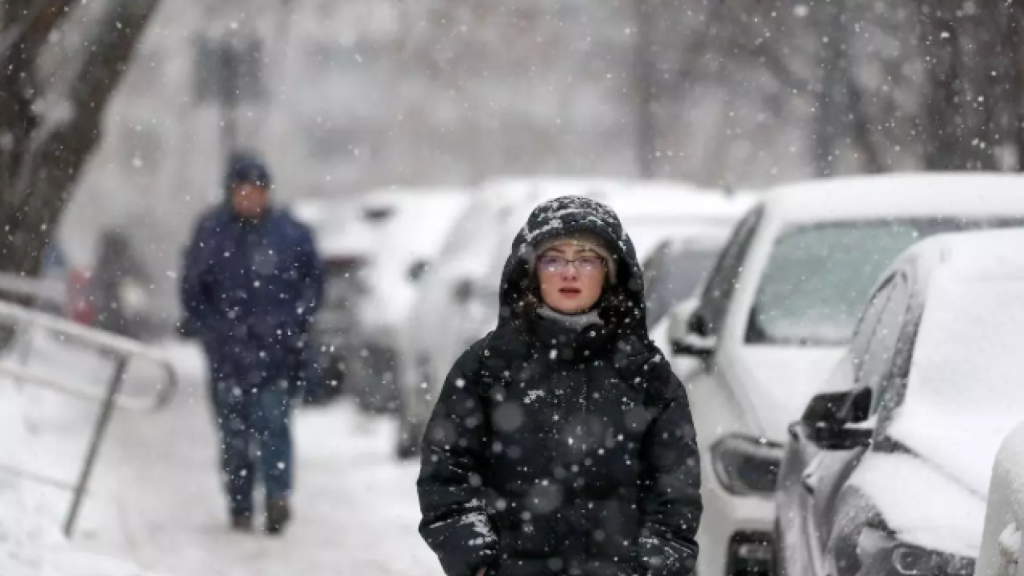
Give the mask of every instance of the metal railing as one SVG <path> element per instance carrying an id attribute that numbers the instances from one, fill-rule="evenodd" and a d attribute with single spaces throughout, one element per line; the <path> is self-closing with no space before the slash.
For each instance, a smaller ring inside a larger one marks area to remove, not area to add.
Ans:
<path id="1" fill-rule="evenodd" d="M 101 409 L 89 441 L 86 458 L 74 487 L 74 495 L 64 525 L 64 534 L 69 537 L 73 534 L 82 503 L 97 457 L 99 448 L 115 408 L 139 411 L 156 411 L 167 405 L 178 388 L 178 377 L 173 365 L 168 358 L 138 341 L 86 326 L 30 308 L 9 302 L 0 301 L 0 324 L 15 328 L 16 332 L 9 357 L 0 362 L 0 376 L 50 389 L 71 396 L 99 402 Z M 42 331 L 57 336 L 66 342 L 94 350 L 113 362 L 114 369 L 106 387 L 102 390 L 40 372 L 17 362 L 19 358 L 23 360 L 30 355 L 33 337 Z M 153 394 L 133 396 L 121 394 L 129 362 L 137 360 L 148 362 L 161 370 L 164 382 Z"/>

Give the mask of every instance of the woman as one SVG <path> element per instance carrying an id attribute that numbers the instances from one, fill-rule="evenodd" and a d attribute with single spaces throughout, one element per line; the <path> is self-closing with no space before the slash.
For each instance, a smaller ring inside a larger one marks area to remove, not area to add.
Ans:
<path id="1" fill-rule="evenodd" d="M 456 363 L 445 383 L 423 439 L 422 466 L 418 484 L 423 519 L 419 531 L 438 556 L 447 576 L 628 575 L 690 575 L 697 557 L 696 533 L 701 512 L 699 461 L 686 393 L 646 331 L 642 275 L 632 244 L 612 210 L 587 198 L 563 197 L 537 207 L 515 240 L 501 280 L 501 316 L 496 330 L 469 348 Z"/>

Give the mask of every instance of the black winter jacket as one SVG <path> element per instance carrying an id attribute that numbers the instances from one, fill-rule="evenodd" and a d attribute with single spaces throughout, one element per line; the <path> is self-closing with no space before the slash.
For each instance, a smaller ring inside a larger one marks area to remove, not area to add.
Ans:
<path id="1" fill-rule="evenodd" d="M 580 575 L 588 576 L 691 575 L 697 554 L 695 538 L 701 513 L 699 460 L 686 392 L 647 335 L 644 317 L 642 277 L 633 247 L 615 215 L 603 205 L 581 198 L 561 198 L 538 207 L 516 239 L 502 279 L 502 315 L 497 329 L 465 352 L 455 364 L 444 385 L 423 440 L 423 460 L 418 486 L 423 519 L 419 531 L 438 556 L 447 576 L 474 576 L 482 567 L 499 576 Z M 582 229 L 604 238 L 620 261 L 615 285 L 607 286 L 599 306 L 603 323 L 577 330 L 535 315 L 528 263 L 534 246 L 545 239 Z"/>

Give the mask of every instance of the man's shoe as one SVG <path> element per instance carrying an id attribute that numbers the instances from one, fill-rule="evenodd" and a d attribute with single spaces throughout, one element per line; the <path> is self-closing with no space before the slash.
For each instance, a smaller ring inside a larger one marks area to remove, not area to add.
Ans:
<path id="1" fill-rule="evenodd" d="M 231 520 L 231 529 L 238 532 L 251 532 L 253 528 L 252 514 L 233 514 Z"/>
<path id="2" fill-rule="evenodd" d="M 266 515 L 266 533 L 274 535 L 279 534 L 283 531 L 291 516 L 288 501 L 284 499 L 276 499 L 268 503 Z"/>

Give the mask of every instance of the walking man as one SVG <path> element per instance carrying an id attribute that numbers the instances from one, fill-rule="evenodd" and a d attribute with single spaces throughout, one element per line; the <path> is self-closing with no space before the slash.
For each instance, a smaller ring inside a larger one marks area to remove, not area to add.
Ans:
<path id="1" fill-rule="evenodd" d="M 271 177 L 265 165 L 252 155 L 233 155 L 225 177 L 226 201 L 201 217 L 185 259 L 180 293 L 187 320 L 196 330 L 210 362 L 211 397 L 221 436 L 221 462 L 233 529 L 246 531 L 252 528 L 254 486 L 257 474 L 263 481 L 266 499 L 265 530 L 273 535 L 282 531 L 290 517 L 289 499 L 292 489 L 293 466 L 290 421 L 291 389 L 304 343 L 323 290 L 321 266 L 308 228 L 270 203 Z"/>

